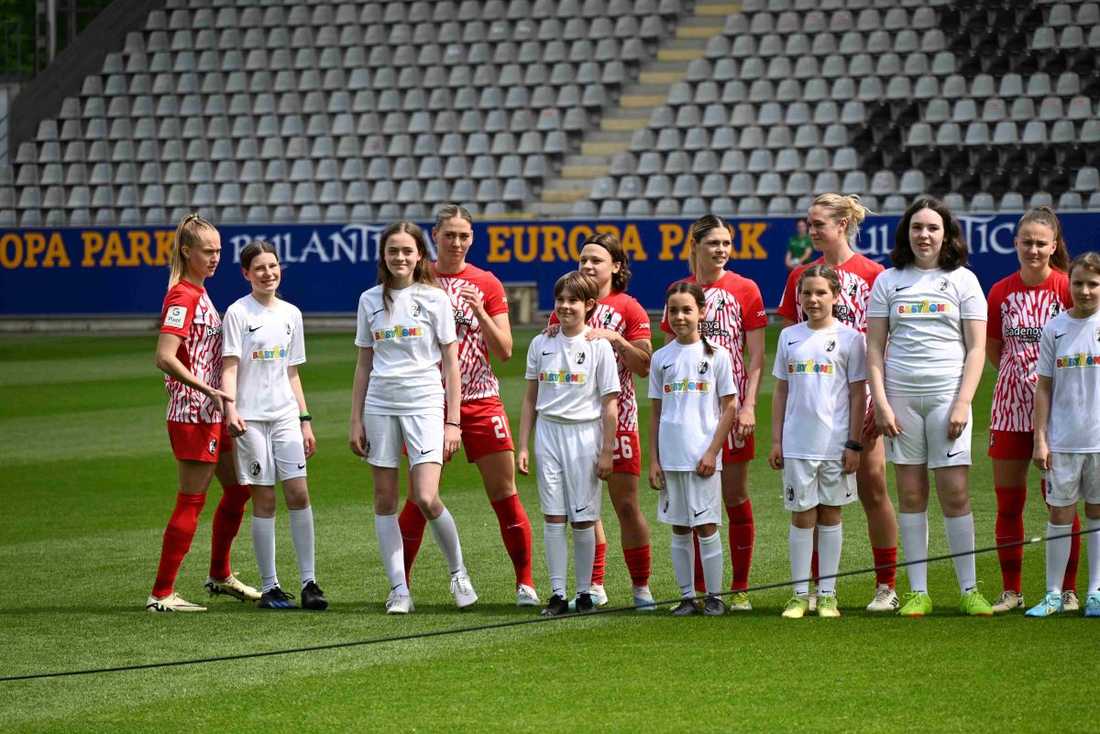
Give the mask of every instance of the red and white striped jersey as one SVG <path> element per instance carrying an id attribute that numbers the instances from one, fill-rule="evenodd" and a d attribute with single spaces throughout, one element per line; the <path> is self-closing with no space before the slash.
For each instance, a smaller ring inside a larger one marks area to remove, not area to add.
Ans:
<path id="1" fill-rule="evenodd" d="M 842 289 L 836 307 L 836 317 L 839 322 L 865 334 L 867 327 L 866 311 L 874 281 L 885 269 L 882 265 L 857 253 L 840 265 L 831 267 L 837 271 Z M 780 316 L 795 323 L 805 320 L 798 297 L 797 289 L 798 281 L 804 271 L 812 265 L 826 264 L 823 257 L 812 262 L 795 268 L 789 275 L 778 311 Z"/>
<path id="2" fill-rule="evenodd" d="M 620 334 L 629 342 L 652 338 L 648 314 L 637 300 L 623 292 L 613 292 L 599 300 L 596 307 L 587 322 L 588 327 L 614 331 Z M 638 407 L 633 375 L 625 363 L 620 353 L 615 351 L 616 362 L 621 389 L 618 398 L 618 415 L 617 432 L 636 432 L 638 428 Z M 549 321 L 551 325 L 559 323 L 556 314 L 552 312 Z"/>
<path id="3" fill-rule="evenodd" d="M 458 337 L 458 358 L 461 377 L 461 400 L 465 402 L 499 395 L 499 382 L 492 369 L 488 347 L 481 328 L 472 308 L 464 302 L 460 295 L 461 288 L 471 286 L 480 293 L 487 313 L 494 316 L 508 311 L 506 294 L 500 281 L 492 274 L 471 264 L 467 264 L 460 272 L 451 274 L 436 273 L 436 278 L 452 304 Z"/>
<path id="4" fill-rule="evenodd" d="M 183 339 L 177 351 L 177 357 L 200 381 L 216 389 L 221 387 L 222 354 L 223 344 L 221 319 L 204 288 L 182 280 L 168 291 L 162 306 L 160 332 L 178 336 Z M 221 423 L 224 418 L 207 396 L 165 374 L 165 386 L 170 398 L 167 413 L 167 420 L 171 422 L 213 424 Z"/>
<path id="5" fill-rule="evenodd" d="M 706 300 L 706 311 L 699 323 L 700 334 L 712 343 L 724 347 L 730 354 L 733 373 L 740 401 L 745 399 L 747 386 L 747 374 L 744 359 L 745 333 L 767 326 L 767 317 L 759 289 L 755 282 L 727 270 L 717 282 L 702 286 Z M 660 328 L 669 335 L 674 334 L 669 326 L 666 306 Z M 695 275 L 682 279 L 686 282 L 696 282 Z"/>
<path id="6" fill-rule="evenodd" d="M 1036 367 L 1039 356 L 1041 335 L 1044 325 L 1061 312 L 1072 307 L 1068 275 L 1054 269 L 1044 282 L 1036 286 L 1027 286 L 1017 272 L 997 282 L 988 293 L 987 339 L 1002 341 L 1002 346 L 997 379 L 993 398 L 990 430 L 1028 432 L 1033 431 L 1032 416 L 1035 388 L 1037 381 Z"/>

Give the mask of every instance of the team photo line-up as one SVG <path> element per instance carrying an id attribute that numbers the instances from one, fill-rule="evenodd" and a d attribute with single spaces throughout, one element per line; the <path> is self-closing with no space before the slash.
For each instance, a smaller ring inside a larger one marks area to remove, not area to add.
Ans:
<path id="1" fill-rule="evenodd" d="M 747 468 L 755 454 L 756 402 L 765 365 L 765 310 L 758 285 L 728 269 L 734 233 L 718 216 L 704 216 L 690 226 L 690 275 L 668 286 L 661 327 L 667 343 L 653 351 L 648 314 L 628 292 L 630 261 L 615 235 L 595 234 L 582 245 L 578 269 L 557 279 L 549 324 L 528 346 L 518 438 L 515 444 L 491 362 L 511 359 L 513 344 L 505 291 L 497 277 L 465 260 L 474 240 L 471 214 L 458 204 L 439 208 L 432 231 L 438 258 L 430 262 L 426 236 L 415 222 L 398 221 L 381 232 L 378 284 L 362 293 L 358 305 L 348 447 L 371 467 L 375 532 L 389 589 L 384 610 L 393 615 L 415 611 L 408 579 L 427 528 L 450 568 L 450 591 L 460 609 L 479 600 L 464 563 L 458 527 L 439 494 L 443 467 L 461 447 L 480 475 L 515 574 L 515 603 L 554 616 L 608 604 L 603 582 L 607 541 L 600 518 L 606 481 L 637 611 L 652 611 L 650 534 L 639 490 L 642 473 L 657 498 L 657 519 L 671 526 L 670 557 L 682 599 L 671 611 L 678 616 L 752 610 L 747 589 L 756 535 Z M 1025 614 L 1038 617 L 1082 609 L 1100 618 L 1100 439 L 1089 422 L 1100 407 L 1100 255 L 1088 251 L 1071 262 L 1057 216 L 1047 207 L 1032 208 L 1017 222 L 1015 243 L 1020 269 L 985 292 L 967 265 L 968 251 L 957 217 L 935 197 L 917 198 L 898 223 L 889 270 L 851 249 L 867 211 L 856 195 L 824 194 L 815 197 L 800 231 L 778 312 L 784 322 L 772 366 L 774 384 L 769 461 L 790 517 L 788 545 L 794 589 L 782 617 L 839 617 L 836 582 L 842 546 L 842 508 L 858 499 L 866 515 L 876 581 L 867 611 L 918 617 L 932 613 L 927 577 L 929 499 L 934 481 L 965 615 L 988 616 L 1025 607 L 1020 580 L 1029 466 L 1039 468 L 1047 508 L 1046 595 Z M 276 248 L 258 239 L 242 249 L 239 265 L 251 289 L 220 317 L 203 286 L 219 265 L 222 245 L 215 225 L 192 213 L 176 229 L 155 357 L 169 395 L 167 425 L 180 483 L 146 610 L 154 612 L 205 612 L 175 592 L 176 576 L 193 539 L 212 477 L 224 490 L 214 514 L 207 592 L 249 600 L 266 609 L 328 608 L 315 574 L 314 523 L 305 468 L 317 445 L 298 367 L 306 361 L 302 313 L 277 295 L 282 273 Z M 969 489 L 973 400 L 986 359 L 998 370 L 988 439 L 997 504 L 995 531 L 1004 590 L 993 604 L 978 590 Z M 532 526 L 516 488 L 515 472 L 536 474 L 549 588 L 544 606 L 532 575 Z M 285 497 L 300 581 L 297 595 L 283 591 L 275 564 L 276 483 Z M 229 566 L 230 549 L 252 498 L 251 535 L 261 584 L 259 590 L 238 580 Z M 634 375 L 644 378 L 651 405 L 647 467 L 642 465 Z M 1081 524 L 1075 506 L 1084 499 L 1089 581 L 1082 606 L 1076 589 Z M 907 561 L 908 592 L 902 600 L 894 589 L 899 536 Z M 733 585 L 724 590 L 725 551 L 718 528 L 726 519 Z M 895 464 L 897 509 L 887 492 L 886 461 Z M 403 505 L 397 471 L 404 456 L 410 468 Z M 572 529 L 573 595 L 568 594 L 569 525 Z"/>

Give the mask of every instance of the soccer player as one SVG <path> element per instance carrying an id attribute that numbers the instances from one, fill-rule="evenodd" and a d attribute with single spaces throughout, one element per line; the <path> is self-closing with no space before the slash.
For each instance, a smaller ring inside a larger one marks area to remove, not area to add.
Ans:
<path id="1" fill-rule="evenodd" d="M 691 275 L 684 281 L 698 283 L 705 293 L 707 307 L 699 325 L 700 333 L 712 343 L 725 348 L 730 354 L 733 374 L 740 402 L 736 421 L 723 449 L 722 495 L 730 525 L 729 536 L 733 574 L 729 610 L 748 611 L 752 609 L 747 590 L 755 537 L 755 526 L 748 486 L 748 464 L 755 454 L 754 432 L 756 423 L 755 408 L 764 360 L 764 329 L 767 319 L 759 289 L 754 282 L 725 269 L 731 255 L 733 231 L 729 224 L 716 215 L 707 215 L 692 223 L 689 233 Z M 703 571 L 698 561 L 702 553 L 696 546 L 696 591 L 702 591 Z M 666 313 L 660 327 L 666 334 L 673 335 Z M 743 357 L 747 348 L 748 365 Z"/>
<path id="2" fill-rule="evenodd" d="M 804 270 L 797 283 L 800 310 L 807 320 L 783 329 L 779 337 L 773 373 L 777 381 L 773 395 L 771 468 L 783 471 L 783 504 L 790 513 L 789 548 L 794 594 L 783 611 L 784 618 L 802 618 L 809 609 L 809 580 L 816 528 L 820 559 L 820 578 L 816 608 L 817 617 L 834 618 L 840 616 L 835 589 L 842 545 L 841 508 L 856 499 L 855 474 L 861 461 L 862 437 L 866 411 L 865 337 L 833 316 L 843 288 L 837 271 L 827 265 L 815 264 Z"/>
<path id="3" fill-rule="evenodd" d="M 718 617 L 727 611 L 720 594 L 724 571 L 724 560 L 719 527 L 721 523 L 721 463 L 718 459 L 736 418 L 736 391 L 729 354 L 723 347 L 711 345 L 698 329 L 707 300 L 699 285 L 682 281 L 671 285 L 666 295 L 666 313 L 676 338 L 654 353 L 648 391 L 651 401 L 649 485 L 659 491 L 658 519 L 672 526 L 671 549 L 672 563 L 682 599 L 672 612 L 676 616 L 689 616 L 698 613 L 693 584 L 694 564 L 693 530 L 698 534 L 706 593 L 702 613 Z"/>
<path id="4" fill-rule="evenodd" d="M 587 339 L 607 339 L 615 352 L 621 389 L 619 400 L 613 471 L 607 482 L 613 506 L 619 519 L 623 554 L 632 581 L 634 606 L 641 611 L 654 611 L 653 598 L 648 585 L 651 563 L 649 527 L 639 505 L 638 488 L 641 460 L 637 415 L 638 411 L 633 375 L 647 376 L 652 349 L 648 314 L 637 300 L 625 293 L 631 276 L 629 259 L 616 236 L 609 233 L 594 234 L 586 240 L 580 254 L 579 271 L 595 279 L 599 287 L 597 306 L 588 320 Z M 595 526 L 596 548 L 591 593 L 596 606 L 604 606 L 608 600 L 603 586 L 607 545 L 602 522 L 598 518 Z M 550 315 L 551 326 L 558 323 L 555 313 Z"/>
<path id="5" fill-rule="evenodd" d="M 160 332 L 156 350 L 156 366 L 165 373 L 165 384 L 169 397 L 167 416 L 168 433 L 178 467 L 179 487 L 175 507 L 165 530 L 156 580 L 145 607 L 150 612 L 203 612 L 206 608 L 183 599 L 173 589 L 182 562 L 190 548 L 211 479 L 216 473 L 224 493 L 214 515 L 210 570 L 204 586 L 211 595 L 226 594 L 242 600 L 259 600 L 259 591 L 238 581 L 230 569 L 230 548 L 239 529 L 250 489 L 237 483 L 230 454 L 232 446 L 223 424 L 223 405 L 228 396 L 221 388 L 222 322 L 204 287 L 204 281 L 215 273 L 221 254 L 220 235 L 214 226 L 197 214 L 190 214 L 178 224 L 170 254 L 169 288 L 162 307 Z"/>
<path id="6" fill-rule="evenodd" d="M 426 238 L 417 224 L 405 220 L 389 225 L 380 235 L 382 255 L 379 265 L 379 284 L 362 293 L 358 305 L 356 343 L 358 355 L 353 388 L 349 435 L 350 450 L 370 463 L 373 472 L 375 524 L 382 560 L 390 585 L 385 612 L 404 615 L 415 610 L 405 575 L 402 539 L 397 517 L 398 469 L 403 449 L 408 456 L 410 481 L 409 496 L 427 518 L 434 537 L 445 558 L 451 574 L 450 590 L 459 609 L 469 607 L 478 600 L 465 566 L 455 521 L 438 496 L 442 464 L 460 447 L 460 377 L 454 315 L 451 303 L 430 272 Z M 441 363 L 444 381 L 438 376 Z"/>
<path id="7" fill-rule="evenodd" d="M 852 245 L 858 236 L 859 226 L 868 213 L 857 196 L 826 193 L 815 197 L 808 214 L 811 240 L 822 256 L 813 263 L 827 265 L 836 272 L 841 284 L 835 315 L 839 322 L 865 334 L 867 326 L 867 308 L 873 283 L 884 269 L 881 265 L 853 251 Z M 858 493 L 868 524 L 868 532 L 876 573 L 876 587 L 871 601 L 866 607 L 869 612 L 893 612 L 899 608 L 899 600 L 895 590 L 898 528 L 893 506 L 887 489 L 884 447 L 874 423 L 874 415 L 870 405 L 862 434 L 855 442 L 862 445 L 862 455 L 856 475 Z M 796 269 L 789 275 L 778 312 L 783 317 L 785 328 L 805 319 L 799 300 L 797 284 L 805 270 L 805 266 Z M 816 601 L 812 594 L 809 600 L 811 611 Z"/>
<path id="8" fill-rule="evenodd" d="M 994 285 L 988 295 L 987 357 L 998 373 L 993 399 L 988 453 L 992 460 L 997 509 L 995 532 L 998 545 L 1021 542 L 1024 538 L 1023 514 L 1027 493 L 1027 473 L 1034 449 L 1032 417 L 1040 336 L 1044 325 L 1071 305 L 1068 270 L 1069 257 L 1057 216 L 1050 208 L 1043 206 L 1027 211 L 1017 225 L 1015 243 L 1020 269 Z M 1021 583 L 1022 544 L 998 549 L 1004 591 L 993 605 L 994 614 L 1003 613 L 1025 606 Z M 1062 586 L 1063 610 L 1077 611 L 1076 579 L 1081 537 L 1075 535 L 1070 540 L 1070 553 Z M 1080 519 L 1074 511 L 1072 531 L 1080 531 Z M 1041 485 L 1045 496 L 1046 482 Z"/>
<path id="9" fill-rule="evenodd" d="M 577 596 L 575 607 L 578 612 L 589 612 L 594 606 L 590 588 L 595 549 L 594 523 L 601 511 L 601 482 L 611 474 L 617 421 L 617 400 L 620 389 L 614 354 L 608 340 L 588 340 L 586 322 L 596 306 L 599 289 L 594 279 L 575 271 L 560 277 L 554 286 L 555 308 L 561 327 L 557 334 L 538 334 L 529 346 L 525 375 L 527 382 L 521 413 L 517 467 L 521 474 L 528 474 L 530 466 L 528 447 L 531 431 L 535 428 L 535 452 L 540 503 L 544 518 L 544 543 L 552 594 L 542 614 L 553 617 L 568 612 L 565 577 L 568 557 L 566 522 L 573 525 L 574 570 Z"/>
<path id="10" fill-rule="evenodd" d="M 1034 463 L 1047 477 L 1047 502 L 1050 512 L 1047 530 L 1046 563 L 1047 594 L 1040 603 L 1027 611 L 1027 617 L 1046 617 L 1064 611 L 1062 585 L 1071 545 L 1069 536 L 1078 499 L 1084 500 L 1088 534 L 1088 584 L 1084 616 L 1100 618 L 1100 442 L 1095 429 L 1094 420 L 1100 405 L 1100 254 L 1087 252 L 1074 259 L 1068 270 L 1073 307 L 1059 314 L 1043 327 L 1037 369 L 1038 379 L 1034 401 Z"/>
<path id="11" fill-rule="evenodd" d="M 931 614 L 932 604 L 927 584 L 929 469 L 933 472 L 947 535 L 961 593 L 960 610 L 970 616 L 991 616 L 992 607 L 979 591 L 974 555 L 975 539 L 968 487 L 971 460 L 972 402 L 984 365 L 986 301 L 976 276 L 965 267 L 969 253 L 958 221 L 942 201 L 921 196 L 910 205 L 899 223 L 891 256 L 894 267 L 885 271 L 874 283 L 868 310 L 867 363 L 877 426 L 886 438 L 888 458 L 894 463 L 899 500 L 901 536 L 907 559 L 911 592 L 898 614 L 915 617 Z"/>
<path id="12" fill-rule="evenodd" d="M 532 545 L 530 521 L 516 489 L 515 478 L 514 449 L 507 415 L 500 397 L 499 382 L 492 369 L 490 355 L 502 361 L 510 360 L 513 346 L 506 296 L 500 281 L 491 273 L 466 262 L 466 256 L 473 243 L 472 217 L 467 209 L 454 204 L 445 204 L 438 210 L 432 236 L 439 252 L 433 273 L 451 302 L 457 329 L 459 367 L 461 378 L 461 434 L 467 460 L 477 465 L 488 499 L 497 517 L 501 536 L 514 568 L 517 606 L 538 606 L 540 602 L 533 584 L 531 567 Z M 413 501 L 406 501 L 399 518 L 404 550 L 405 569 L 408 577 L 422 540 L 427 519 Z"/>
<path id="13" fill-rule="evenodd" d="M 276 296 L 281 279 L 281 267 L 274 245 L 258 239 L 247 245 L 239 254 L 242 273 L 251 286 L 251 293 L 233 303 L 225 312 L 222 379 L 224 391 L 233 399 L 225 403 L 226 424 L 236 443 L 236 468 L 239 481 L 250 484 L 253 502 L 252 537 L 262 583 L 259 607 L 269 609 L 294 609 L 293 597 L 282 589 L 277 578 L 275 558 L 275 481 L 281 481 L 289 512 L 292 539 L 298 561 L 302 608 L 314 610 L 326 610 L 328 603 L 315 579 L 314 522 L 306 478 L 306 461 L 315 452 L 316 442 L 297 366 L 305 362 L 303 322 L 299 309 Z"/>

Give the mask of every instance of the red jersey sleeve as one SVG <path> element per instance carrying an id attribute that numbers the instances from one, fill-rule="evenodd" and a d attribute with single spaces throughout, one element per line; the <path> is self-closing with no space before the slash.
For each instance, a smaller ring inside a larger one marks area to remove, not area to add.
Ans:
<path id="1" fill-rule="evenodd" d="M 991 339 L 1000 341 L 1004 338 L 1003 334 L 1001 314 L 1001 305 L 1004 295 L 1004 281 L 1000 281 L 991 288 L 987 299 L 988 307 L 987 330 L 987 340 Z"/>
<path id="2" fill-rule="evenodd" d="M 1058 296 L 1062 303 L 1065 309 L 1069 309 L 1073 306 L 1068 275 L 1063 275 L 1058 286 Z"/>
<path id="3" fill-rule="evenodd" d="M 551 311 L 548 320 L 547 325 L 552 326 L 558 324 L 559 320 L 557 316 L 555 311 Z"/>
<path id="4" fill-rule="evenodd" d="M 767 327 L 767 316 L 759 288 L 753 280 L 743 279 L 743 328 L 745 332 Z"/>
<path id="5" fill-rule="evenodd" d="M 789 273 L 777 312 L 783 318 L 793 323 L 798 322 L 797 305 L 797 294 L 796 292 L 798 279 L 806 267 L 800 265 Z"/>
<path id="6" fill-rule="evenodd" d="M 496 277 L 489 273 L 485 273 L 485 277 L 481 287 L 484 294 L 483 300 L 486 311 L 490 316 L 495 316 L 499 314 L 508 312 L 508 306 L 506 294 L 500 281 Z"/>
<path id="7" fill-rule="evenodd" d="M 185 339 L 189 336 L 192 322 L 201 291 L 197 291 L 178 285 L 169 290 L 163 303 L 160 321 L 160 332 L 175 335 Z"/>
<path id="8" fill-rule="evenodd" d="M 626 324 L 623 336 L 629 341 L 651 338 L 651 329 L 648 314 L 636 299 L 630 298 L 626 303 L 624 310 L 624 317 Z"/>

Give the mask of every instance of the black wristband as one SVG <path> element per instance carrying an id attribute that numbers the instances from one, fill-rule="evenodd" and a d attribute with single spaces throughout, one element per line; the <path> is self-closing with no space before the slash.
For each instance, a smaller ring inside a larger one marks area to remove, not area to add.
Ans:
<path id="1" fill-rule="evenodd" d="M 447 425 L 457 427 L 461 429 L 461 427 L 460 423 L 445 421 L 445 425 Z"/>
<path id="2" fill-rule="evenodd" d="M 312 420 L 312 416 L 308 413 L 304 413 L 299 416 L 300 423 L 301 422 L 313 421 Z"/>
<path id="3" fill-rule="evenodd" d="M 864 446 L 860 442 L 852 440 L 847 440 L 844 445 L 844 448 L 850 450 L 857 452 L 862 452 Z"/>

